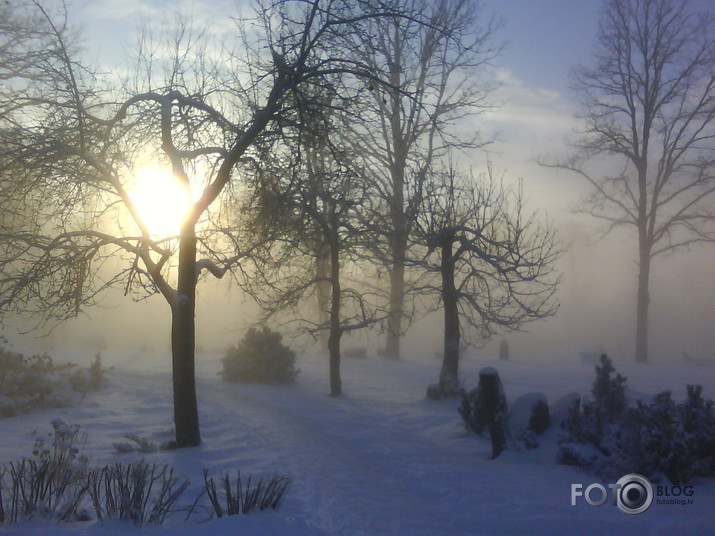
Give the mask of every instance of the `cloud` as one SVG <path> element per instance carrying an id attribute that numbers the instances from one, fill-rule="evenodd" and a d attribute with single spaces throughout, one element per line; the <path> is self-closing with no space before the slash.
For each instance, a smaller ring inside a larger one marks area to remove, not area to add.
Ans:
<path id="1" fill-rule="evenodd" d="M 147 21 L 150 26 L 154 26 L 158 30 L 168 24 L 172 24 L 179 14 L 193 28 L 214 36 L 235 33 L 235 25 L 233 17 L 239 14 L 239 9 L 242 2 L 229 0 L 210 2 L 199 0 L 99 0 L 89 4 L 84 14 L 88 19 L 102 22 L 113 21 L 136 26 L 142 21 Z"/>
<path id="2" fill-rule="evenodd" d="M 85 12 L 88 18 L 102 21 L 111 20 L 131 21 L 141 17 L 152 18 L 159 17 L 166 12 L 166 8 L 161 8 L 158 2 L 149 2 L 145 0 L 99 0 L 90 4 Z"/>
<path id="3" fill-rule="evenodd" d="M 500 85 L 493 97 L 498 107 L 481 117 L 488 125 L 501 133 L 500 138 L 507 142 L 532 146 L 548 146 L 552 148 L 556 144 L 563 145 L 563 140 L 573 129 L 576 124 L 574 104 L 563 93 L 543 88 L 528 86 L 508 69 L 500 68 L 495 70 L 494 77 Z"/>

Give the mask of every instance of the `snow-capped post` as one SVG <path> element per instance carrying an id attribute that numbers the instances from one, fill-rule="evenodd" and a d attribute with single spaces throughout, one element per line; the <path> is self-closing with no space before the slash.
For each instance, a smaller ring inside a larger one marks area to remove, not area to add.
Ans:
<path id="1" fill-rule="evenodd" d="M 485 414 L 492 444 L 492 459 L 495 459 L 504 450 L 506 442 L 506 428 L 505 423 L 507 412 L 506 402 L 500 378 L 496 369 L 489 367 L 485 367 L 480 370 L 479 377 L 479 388 L 483 394 L 483 401 Z"/>

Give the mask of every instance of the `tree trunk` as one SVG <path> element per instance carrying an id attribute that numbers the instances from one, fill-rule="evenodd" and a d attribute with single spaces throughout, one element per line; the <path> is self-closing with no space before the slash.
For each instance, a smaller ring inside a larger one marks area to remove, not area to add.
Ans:
<path id="1" fill-rule="evenodd" d="M 174 415 L 176 443 L 177 447 L 197 446 L 201 443 L 195 381 L 195 300 L 196 278 L 196 240 L 194 226 L 188 224 L 182 229 L 180 241 L 179 254 L 178 291 L 175 302 L 172 306 L 172 353 L 173 375 Z"/>
<path id="2" fill-rule="evenodd" d="M 387 335 L 385 353 L 385 357 L 398 359 L 401 353 L 400 344 L 402 333 L 402 325 L 404 310 L 404 277 L 405 275 L 404 264 L 400 261 L 393 263 L 390 275 L 390 306 L 387 324 Z M 392 254 L 394 255 L 398 254 L 396 248 Z M 401 253 L 403 258 L 405 253 L 403 250 Z"/>
<path id="3" fill-rule="evenodd" d="M 648 361 L 648 313 L 650 300 L 649 291 L 649 287 L 650 265 L 651 261 L 650 250 L 646 245 L 641 244 L 640 247 L 638 283 L 637 306 L 636 347 L 636 361 L 644 363 Z"/>
<path id="4" fill-rule="evenodd" d="M 448 395 L 457 390 L 459 381 L 459 361 L 460 329 L 458 307 L 458 298 L 454 280 L 454 263 L 451 239 L 442 245 L 441 260 L 442 298 L 444 306 L 444 353 L 439 382 L 443 395 Z"/>
<path id="5" fill-rule="evenodd" d="M 318 309 L 318 320 L 320 324 L 330 324 L 330 314 L 331 302 L 330 298 L 331 292 L 331 285 L 328 279 L 330 276 L 330 257 L 327 255 L 319 255 L 316 259 L 316 277 L 320 280 L 317 284 L 316 293 L 316 305 Z M 324 330 L 320 332 L 320 347 L 323 352 L 328 353 L 329 349 L 328 343 L 329 339 L 329 330 Z"/>
<path id="6" fill-rule="evenodd" d="M 340 371 L 340 363 L 341 359 L 340 348 L 342 333 L 340 322 L 341 294 L 339 256 L 339 249 L 337 244 L 332 244 L 330 260 L 331 290 L 330 329 L 328 340 L 330 379 L 330 396 L 340 396 L 342 393 L 342 385 Z"/>
<path id="7" fill-rule="evenodd" d="M 390 245 L 391 262 L 390 273 L 390 297 L 385 357 L 400 359 L 400 345 L 404 308 L 404 262 L 407 246 L 407 223 L 405 213 L 405 172 L 408 148 L 404 137 L 402 119 L 401 92 L 394 88 L 391 93 L 391 112 L 390 123 L 393 157 L 390 167 L 390 174 L 392 193 L 390 201 L 390 220 L 392 237 Z M 397 24 L 394 29 L 394 57 L 390 67 L 390 82 L 393 88 L 401 87 L 402 67 L 402 45 L 400 32 Z"/>
<path id="8" fill-rule="evenodd" d="M 637 162 L 639 189 L 638 216 L 638 232 L 639 268 L 638 281 L 636 331 L 636 362 L 648 362 L 648 311 L 650 299 L 649 294 L 649 284 L 651 257 L 651 245 L 649 224 L 651 223 L 649 213 L 647 183 L 647 158 L 649 129 L 644 126 L 643 152 L 641 160 Z"/>

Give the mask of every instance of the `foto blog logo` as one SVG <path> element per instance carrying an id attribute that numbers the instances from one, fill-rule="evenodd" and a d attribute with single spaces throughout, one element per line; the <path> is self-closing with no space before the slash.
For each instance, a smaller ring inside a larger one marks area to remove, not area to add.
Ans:
<path id="1" fill-rule="evenodd" d="M 591 506 L 601 506 L 606 503 L 609 497 L 609 489 L 612 496 L 612 503 L 624 513 L 631 515 L 640 514 L 646 511 L 652 504 L 654 497 L 653 487 L 649 480 L 641 475 L 633 473 L 623 476 L 614 484 L 607 484 L 608 489 L 600 483 L 589 484 L 584 490 L 583 484 L 571 484 L 571 506 L 575 506 L 577 499 L 581 497 Z"/>

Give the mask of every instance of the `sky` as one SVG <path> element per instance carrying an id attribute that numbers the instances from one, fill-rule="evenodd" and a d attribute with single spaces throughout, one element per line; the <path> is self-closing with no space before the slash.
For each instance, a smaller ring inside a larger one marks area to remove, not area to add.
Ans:
<path id="1" fill-rule="evenodd" d="M 569 154 L 568 142 L 577 124 L 574 118 L 577 108 L 570 91 L 572 67 L 589 64 L 597 32 L 601 2 L 594 0 L 482 0 L 485 17 L 493 16 L 503 24 L 494 39 L 506 47 L 494 62 L 491 73 L 501 84 L 493 96 L 496 109 L 474 119 L 469 128 L 479 128 L 498 137 L 485 153 L 473 154 L 470 162 L 482 169 L 488 159 L 511 179 L 522 178 L 530 207 L 544 212 L 553 220 L 568 251 L 560 263 L 564 276 L 561 293 L 562 310 L 558 318 L 530 327 L 530 334 L 513 338 L 526 352 L 534 348 L 560 355 L 574 355 L 578 349 L 596 351 L 606 350 L 625 357 L 632 352 L 636 282 L 635 235 L 620 231 L 602 239 L 595 221 L 572 212 L 587 190 L 579 178 L 538 166 L 536 158 L 559 158 Z M 653 272 L 652 335 L 654 352 L 664 356 L 680 355 L 683 351 L 702 357 L 714 358 L 715 336 L 710 328 L 715 317 L 715 286 L 708 275 L 715 271 L 715 252 L 712 247 L 657 262 Z M 132 49 L 141 19 L 157 24 L 172 20 L 174 9 L 180 5 L 182 12 L 204 22 L 209 31 L 219 31 L 231 22 L 225 13 L 235 11 L 236 0 L 217 0 L 209 2 L 198 0 L 70 0 L 70 17 L 83 29 L 90 59 L 109 69 L 123 69 L 125 54 Z M 563 343 L 556 351 L 548 347 L 556 340 Z M 697 0 L 699 6 L 708 6 L 710 0 Z M 237 325 L 225 329 L 231 338 Z M 208 304 L 215 298 L 205 297 Z"/>

